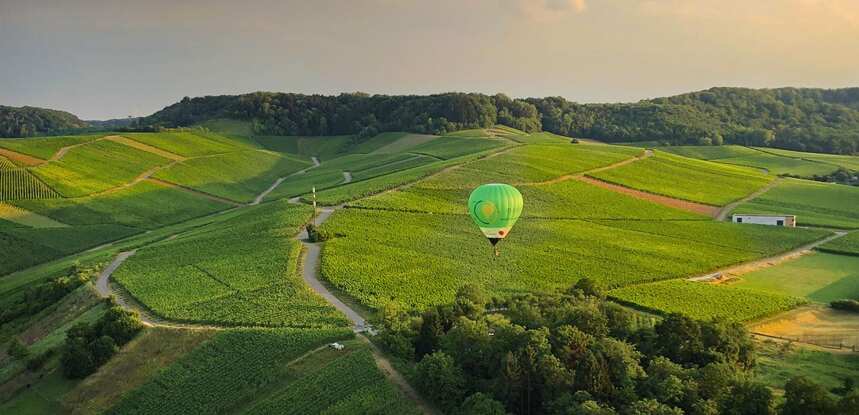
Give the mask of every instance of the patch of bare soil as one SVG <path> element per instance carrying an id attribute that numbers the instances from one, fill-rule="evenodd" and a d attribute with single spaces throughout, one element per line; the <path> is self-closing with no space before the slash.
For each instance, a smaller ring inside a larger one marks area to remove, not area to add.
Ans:
<path id="1" fill-rule="evenodd" d="M 44 160 L 24 154 L 9 150 L 8 149 L 0 148 L 0 155 L 10 160 L 17 162 L 16 164 L 27 166 L 36 166 L 45 163 L 45 160 Z"/>
<path id="2" fill-rule="evenodd" d="M 718 207 L 687 201 L 641 191 L 606 182 L 586 176 L 578 176 L 576 179 L 605 189 L 662 205 L 703 215 L 712 217 L 716 217 L 719 211 Z"/>
<path id="3" fill-rule="evenodd" d="M 811 305 L 792 310 L 754 324 L 750 329 L 754 334 L 837 349 L 859 351 L 859 314 L 832 309 L 828 307 L 819 305 Z"/>

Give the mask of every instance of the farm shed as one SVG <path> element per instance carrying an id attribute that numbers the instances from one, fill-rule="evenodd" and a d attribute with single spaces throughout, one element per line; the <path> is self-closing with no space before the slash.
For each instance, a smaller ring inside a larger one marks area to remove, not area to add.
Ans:
<path id="1" fill-rule="evenodd" d="M 737 223 L 743 223 L 758 224 L 775 226 L 796 227 L 796 215 L 766 215 L 744 214 L 734 214 L 732 217 L 732 222 Z"/>

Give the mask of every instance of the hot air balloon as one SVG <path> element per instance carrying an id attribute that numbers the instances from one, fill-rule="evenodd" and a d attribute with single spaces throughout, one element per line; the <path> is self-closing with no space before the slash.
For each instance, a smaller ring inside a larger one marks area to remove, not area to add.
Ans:
<path id="1" fill-rule="evenodd" d="M 514 187 L 506 184 L 491 183 L 479 186 L 471 193 L 468 202 L 469 214 L 495 249 L 495 256 L 499 255 L 497 244 L 500 240 L 506 237 L 522 212 L 523 206 L 522 194 Z"/>

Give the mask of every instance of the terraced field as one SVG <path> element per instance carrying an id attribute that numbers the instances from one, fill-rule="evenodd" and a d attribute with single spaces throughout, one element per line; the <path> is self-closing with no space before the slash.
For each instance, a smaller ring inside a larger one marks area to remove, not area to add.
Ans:
<path id="1" fill-rule="evenodd" d="M 204 227 L 140 251 L 124 263 L 115 274 L 115 279 L 137 300 L 159 316 L 173 320 L 212 323 L 224 325 L 252 325 L 305 327 L 346 326 L 345 317 L 306 287 L 297 272 L 300 244 L 292 238 L 311 215 L 311 209 L 305 206 L 295 207 L 283 201 L 254 207 L 227 221 L 213 226 Z"/>
<path id="2" fill-rule="evenodd" d="M 767 185 L 773 178 L 753 169 L 685 158 L 658 151 L 654 157 L 614 169 L 603 171 L 588 175 L 597 179 L 648 192 L 716 206 L 722 206 L 742 198 Z"/>
<path id="3" fill-rule="evenodd" d="M 786 214 L 796 215 L 798 224 L 809 226 L 818 226 L 853 229 L 859 227 L 859 211 L 853 207 L 859 206 L 859 188 L 850 186 L 793 179 L 787 179 L 778 183 L 765 193 L 749 202 L 740 205 L 731 213 Z"/>

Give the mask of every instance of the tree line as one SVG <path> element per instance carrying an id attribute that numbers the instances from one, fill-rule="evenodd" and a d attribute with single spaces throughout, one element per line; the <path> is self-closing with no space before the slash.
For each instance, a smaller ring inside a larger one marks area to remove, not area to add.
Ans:
<path id="1" fill-rule="evenodd" d="M 696 320 L 674 313 L 656 322 L 642 321 L 641 316 L 605 300 L 601 288 L 586 278 L 563 293 L 516 295 L 504 298 L 490 298 L 479 288 L 469 284 L 459 290 L 453 303 L 429 308 L 422 313 L 406 312 L 391 303 L 382 309 L 380 341 L 390 352 L 415 364 L 412 379 L 425 395 L 447 413 L 457 414 L 644 415 L 721 414 L 790 415 L 859 414 L 859 392 L 850 381 L 833 393 L 804 377 L 794 377 L 785 386 L 784 402 L 778 403 L 770 388 L 754 380 L 751 370 L 756 364 L 755 345 L 741 323 Z"/>
<path id="2" fill-rule="evenodd" d="M 513 99 L 503 94 L 449 93 L 429 95 L 372 95 L 361 93 L 346 93 L 334 96 L 263 92 L 235 95 L 187 97 L 147 117 L 114 123 L 92 123 L 89 128 L 129 128 L 156 132 L 159 128 L 188 127 L 211 119 L 230 118 L 252 122 L 255 133 L 263 135 L 357 135 L 360 139 L 387 131 L 407 131 L 419 133 L 440 134 L 471 128 L 487 128 L 499 123 L 528 132 L 547 131 L 565 136 L 592 138 L 614 143 L 648 141 L 666 145 L 709 145 L 736 144 L 838 154 L 859 154 L 859 88 L 832 89 L 786 88 L 772 89 L 712 88 L 707 90 L 631 103 L 615 104 L 581 104 L 558 97 Z M 67 113 L 30 107 L 0 107 L 0 136 L 16 137 L 55 133 L 73 128 L 87 127 L 86 123 Z"/>

